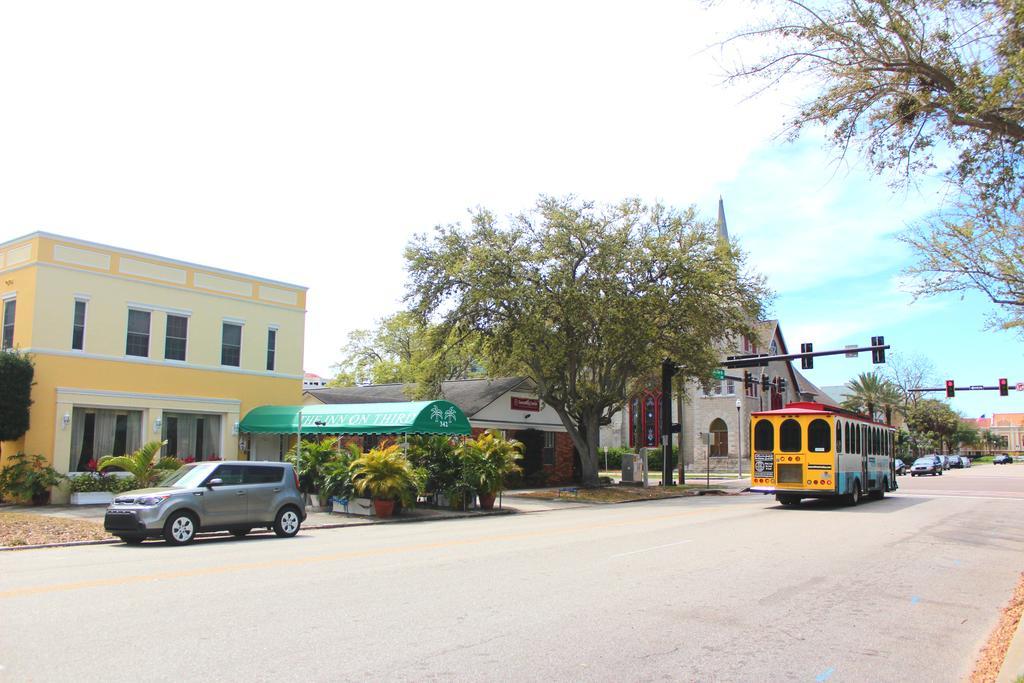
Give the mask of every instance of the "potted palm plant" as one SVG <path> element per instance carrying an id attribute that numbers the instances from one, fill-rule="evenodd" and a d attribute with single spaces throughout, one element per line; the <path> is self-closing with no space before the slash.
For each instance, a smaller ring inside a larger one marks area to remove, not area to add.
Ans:
<path id="1" fill-rule="evenodd" d="M 516 459 L 522 457 L 523 444 L 519 441 L 506 439 L 494 430 L 488 430 L 475 439 L 467 440 L 460 449 L 460 455 L 463 460 L 463 479 L 476 492 L 483 510 L 492 510 L 497 495 L 503 490 L 506 475 L 522 470 L 516 463 Z"/>
<path id="2" fill-rule="evenodd" d="M 119 456 L 108 455 L 101 457 L 97 464 L 97 470 L 102 471 L 109 468 L 115 467 L 131 474 L 140 489 L 152 486 L 167 472 L 156 465 L 156 457 L 167 441 L 151 441 L 144 445 L 132 454 Z"/>
<path id="3" fill-rule="evenodd" d="M 404 505 L 412 505 L 421 486 L 421 476 L 401 451 L 397 444 L 379 446 L 369 451 L 353 461 L 350 468 L 351 483 L 357 494 L 372 497 L 376 515 L 382 518 L 391 517 L 397 500 Z"/>

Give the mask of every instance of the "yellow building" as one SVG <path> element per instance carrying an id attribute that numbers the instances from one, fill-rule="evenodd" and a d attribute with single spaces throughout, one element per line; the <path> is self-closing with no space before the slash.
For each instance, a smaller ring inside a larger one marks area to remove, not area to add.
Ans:
<path id="1" fill-rule="evenodd" d="M 19 441 L 0 445 L 4 456 L 19 451 L 45 455 L 59 472 L 82 471 L 90 459 L 128 452 L 153 439 L 168 440 L 164 454 L 201 459 L 245 459 L 239 450 L 238 421 L 252 407 L 271 404 L 295 405 L 301 402 L 306 288 L 45 233 L 36 233 L 0 244 L 0 347 L 28 351 L 36 364 L 29 432 Z M 281 456 L 277 446 L 264 444 L 259 458 Z"/>

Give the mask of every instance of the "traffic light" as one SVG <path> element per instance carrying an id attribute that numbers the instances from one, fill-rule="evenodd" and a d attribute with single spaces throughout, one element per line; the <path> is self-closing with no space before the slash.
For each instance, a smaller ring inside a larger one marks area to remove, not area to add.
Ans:
<path id="1" fill-rule="evenodd" d="M 884 348 L 878 348 L 876 349 L 872 349 L 872 362 L 875 364 L 885 364 L 885 352 Z M 871 338 L 871 346 L 884 346 L 884 336 L 876 336 Z"/>
<path id="2" fill-rule="evenodd" d="M 955 387 L 954 380 L 949 379 L 945 381 L 946 394 L 947 398 L 953 398 L 955 395 Z"/>
<path id="3" fill-rule="evenodd" d="M 1005 378 L 998 379 L 999 391 L 1000 396 L 1008 396 L 1009 387 L 1008 386 L 1008 380 Z"/>
<path id="4" fill-rule="evenodd" d="M 761 379 L 761 387 L 764 392 L 768 392 L 771 387 L 771 383 L 769 378 L 767 374 L 762 374 Z"/>
<path id="5" fill-rule="evenodd" d="M 801 358 L 801 369 L 813 369 L 813 356 L 806 355 Z M 809 354 L 813 352 L 813 343 L 801 343 L 801 353 L 805 354 Z"/>
<path id="6" fill-rule="evenodd" d="M 745 391 L 748 392 L 752 389 L 753 381 L 752 375 L 750 371 L 744 371 L 743 378 L 743 382 Z"/>
<path id="7" fill-rule="evenodd" d="M 778 378 L 778 390 L 780 394 L 784 394 L 786 390 L 787 383 L 784 378 Z"/>

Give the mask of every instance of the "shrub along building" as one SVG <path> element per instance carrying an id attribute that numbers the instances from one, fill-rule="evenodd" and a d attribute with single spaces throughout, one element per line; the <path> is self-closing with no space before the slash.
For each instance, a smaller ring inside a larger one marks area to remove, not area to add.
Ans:
<path id="1" fill-rule="evenodd" d="M 103 455 L 128 453 L 150 440 L 167 440 L 164 454 L 201 459 L 238 459 L 237 425 L 241 416 L 253 407 L 270 404 L 296 404 L 301 398 L 306 287 L 279 282 L 45 233 L 36 233 L 0 244 L 0 290 L 3 349 L 14 348 L 30 353 L 36 367 L 29 430 L 19 441 L 2 444 L 4 455 L 18 451 L 43 454 L 59 472 L 79 471 Z"/>
<path id="2" fill-rule="evenodd" d="M 524 481 L 537 485 L 542 484 L 557 485 L 578 481 L 580 474 L 579 457 L 556 412 L 538 399 L 533 382 L 527 378 L 512 377 L 492 379 L 473 379 L 449 381 L 442 384 L 442 398 L 458 406 L 468 418 L 474 436 L 488 429 L 498 429 L 507 437 L 524 443 L 523 473 Z M 384 384 L 335 388 L 311 389 L 304 392 L 304 405 L 326 404 L 396 403 L 409 401 L 411 385 Z M 258 441 L 254 452 L 259 452 Z"/>

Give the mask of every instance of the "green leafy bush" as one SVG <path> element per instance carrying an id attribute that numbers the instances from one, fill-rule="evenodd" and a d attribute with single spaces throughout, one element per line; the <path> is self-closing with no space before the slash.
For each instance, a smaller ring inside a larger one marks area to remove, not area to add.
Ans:
<path id="1" fill-rule="evenodd" d="M 411 463 L 424 472 L 424 488 L 426 492 L 446 494 L 450 499 L 469 492 L 462 481 L 462 462 L 457 451 L 457 447 L 449 437 L 438 435 L 428 436 L 409 436 L 407 456 Z"/>
<path id="2" fill-rule="evenodd" d="M 320 477 L 318 486 L 319 494 L 326 497 L 353 498 L 355 491 L 351 476 L 351 464 L 362 455 L 361 449 L 356 444 L 347 444 L 340 449 L 338 453 L 320 466 Z"/>
<path id="3" fill-rule="evenodd" d="M 11 456 L 8 464 L 0 472 L 0 492 L 6 498 L 21 501 L 31 501 L 35 503 L 44 503 L 49 497 L 50 489 L 63 481 L 64 477 L 47 464 L 47 460 L 41 455 L 26 456 L 23 452 Z"/>
<path id="4" fill-rule="evenodd" d="M 29 430 L 29 409 L 32 403 L 31 396 L 34 374 L 34 366 L 30 356 L 19 351 L 9 349 L 0 354 L 0 441 L 12 441 L 20 438 Z"/>
<path id="5" fill-rule="evenodd" d="M 323 475 L 322 471 L 325 465 L 336 456 L 338 445 L 337 439 L 325 439 L 321 441 L 317 441 L 302 439 L 301 457 L 296 465 L 296 447 L 292 447 L 285 455 L 285 460 L 296 467 L 296 472 L 299 478 L 300 492 L 314 494 L 320 493 L 320 486 Z"/>
<path id="6" fill-rule="evenodd" d="M 111 493 L 116 494 L 122 493 L 131 490 L 145 487 L 145 484 L 141 484 L 134 476 L 124 477 L 119 477 L 113 476 L 108 478 L 109 489 Z"/>
<path id="7" fill-rule="evenodd" d="M 172 472 L 180 468 L 183 464 L 183 462 L 174 456 L 165 456 L 156 461 L 155 466 L 158 470 Z"/>

